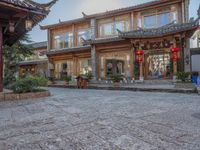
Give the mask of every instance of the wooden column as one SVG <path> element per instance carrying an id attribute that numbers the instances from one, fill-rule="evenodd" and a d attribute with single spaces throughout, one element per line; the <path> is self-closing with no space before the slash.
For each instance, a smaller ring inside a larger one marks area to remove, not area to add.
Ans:
<path id="1" fill-rule="evenodd" d="M 139 80 L 142 81 L 144 80 L 143 71 L 143 63 L 144 59 L 139 65 L 140 71 L 140 75 Z M 140 50 L 142 50 L 141 45 L 139 47 Z M 143 55 L 142 57 L 144 57 Z"/>
<path id="2" fill-rule="evenodd" d="M 173 75 L 176 76 L 177 72 L 177 61 L 173 61 Z M 174 38 L 173 43 L 173 47 L 176 47 L 176 40 Z"/>
<path id="3" fill-rule="evenodd" d="M 1 24 L 0 27 L 0 92 L 3 92 L 3 32 Z"/>
<path id="4" fill-rule="evenodd" d="M 96 48 L 93 44 L 92 46 L 91 51 L 91 56 L 92 68 L 92 72 L 94 79 L 94 80 L 98 80 L 98 64 L 97 55 Z"/>
<path id="5" fill-rule="evenodd" d="M 140 63 L 140 77 L 139 77 L 142 82 L 144 80 L 143 73 L 143 63 Z"/>
<path id="6" fill-rule="evenodd" d="M 133 46 L 132 46 L 130 54 L 130 74 L 131 78 L 134 78 L 134 55 L 135 51 L 134 53 L 135 49 Z"/>

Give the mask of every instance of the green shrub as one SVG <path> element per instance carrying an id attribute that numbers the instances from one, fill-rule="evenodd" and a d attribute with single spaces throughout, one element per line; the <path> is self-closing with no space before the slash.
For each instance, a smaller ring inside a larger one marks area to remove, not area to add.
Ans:
<path id="1" fill-rule="evenodd" d="M 84 75 L 88 80 L 91 80 L 93 77 L 92 72 L 89 72 Z"/>
<path id="2" fill-rule="evenodd" d="M 48 77 L 48 80 L 53 82 L 55 80 L 54 77 Z"/>
<path id="3" fill-rule="evenodd" d="M 89 73 L 81 74 L 78 76 L 81 77 L 84 79 L 88 80 L 88 81 L 92 79 L 93 77 L 93 76 L 92 72 L 87 72 Z"/>
<path id="4" fill-rule="evenodd" d="M 18 78 L 12 87 L 12 90 L 16 93 L 24 93 L 36 91 L 40 88 L 38 87 L 45 86 L 47 85 L 47 81 L 49 81 L 43 77 L 37 76 L 27 76 L 29 77 L 22 78 Z"/>
<path id="5" fill-rule="evenodd" d="M 192 74 L 188 72 L 178 72 L 177 74 L 177 78 L 183 82 L 189 81 L 189 76 Z"/>
<path id="6" fill-rule="evenodd" d="M 70 82 L 72 77 L 70 76 L 64 76 L 60 79 L 67 82 Z"/>
<path id="7" fill-rule="evenodd" d="M 123 75 L 113 75 L 109 77 L 111 78 L 110 79 L 115 83 L 117 83 L 123 80 Z"/>

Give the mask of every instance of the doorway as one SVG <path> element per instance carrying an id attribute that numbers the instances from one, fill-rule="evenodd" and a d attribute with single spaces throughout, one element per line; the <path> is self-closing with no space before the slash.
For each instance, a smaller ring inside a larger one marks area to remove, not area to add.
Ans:
<path id="1" fill-rule="evenodd" d="M 147 78 L 150 79 L 161 79 L 170 78 L 171 74 L 170 56 L 170 53 L 161 53 L 155 54 L 156 53 L 152 54 L 149 54 L 147 57 L 146 64 L 147 64 L 146 68 L 147 70 L 146 74 L 147 72 Z"/>
<path id="2" fill-rule="evenodd" d="M 109 59 L 107 60 L 106 61 L 106 76 L 119 75 L 123 75 L 124 73 L 124 61 L 120 60 L 113 59 Z"/>

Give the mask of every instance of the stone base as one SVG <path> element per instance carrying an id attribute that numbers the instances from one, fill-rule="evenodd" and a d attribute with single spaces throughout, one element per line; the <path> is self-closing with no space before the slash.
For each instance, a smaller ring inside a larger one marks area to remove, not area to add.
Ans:
<path id="1" fill-rule="evenodd" d="M 195 89 L 195 87 L 193 83 L 184 83 L 180 82 L 180 84 L 178 81 L 175 85 L 175 88 L 179 88 L 190 89 Z"/>
<path id="2" fill-rule="evenodd" d="M 23 93 L 19 94 L 13 93 L 0 93 L 0 101 L 8 101 L 19 100 L 30 99 L 34 99 L 46 97 L 50 96 L 50 92 L 48 91 L 41 91 L 43 92 L 39 92 Z"/>
<path id="3" fill-rule="evenodd" d="M 176 82 L 177 80 L 177 76 L 174 75 L 173 78 L 173 82 Z"/>
<path id="4" fill-rule="evenodd" d="M 144 77 L 139 77 L 139 79 L 142 83 L 144 81 Z"/>

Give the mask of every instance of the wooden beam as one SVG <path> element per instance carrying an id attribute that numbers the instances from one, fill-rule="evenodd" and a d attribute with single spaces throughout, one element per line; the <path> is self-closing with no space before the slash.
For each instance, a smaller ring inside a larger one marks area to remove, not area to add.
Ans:
<path id="1" fill-rule="evenodd" d="M 0 27 L 0 92 L 3 92 L 3 32 L 1 24 Z"/>

